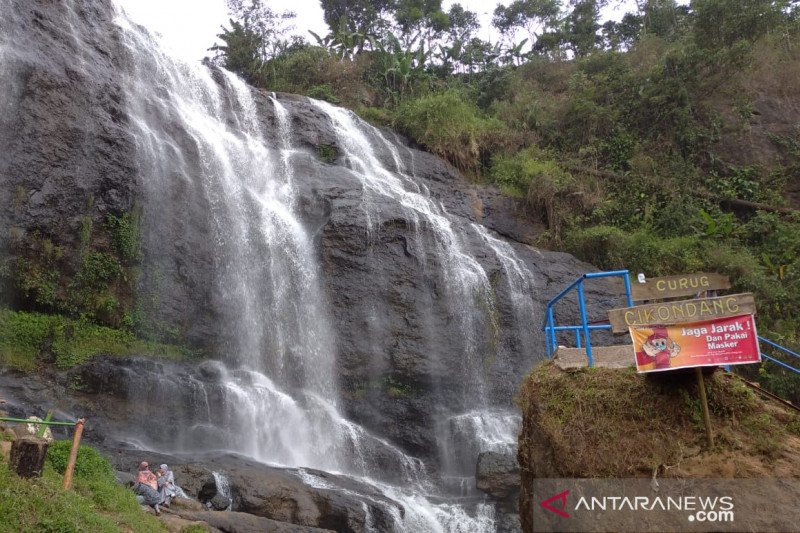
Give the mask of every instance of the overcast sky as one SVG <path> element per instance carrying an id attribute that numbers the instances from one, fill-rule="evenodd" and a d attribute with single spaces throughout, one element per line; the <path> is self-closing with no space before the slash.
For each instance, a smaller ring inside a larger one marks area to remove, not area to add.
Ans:
<path id="1" fill-rule="evenodd" d="M 134 21 L 143 25 L 153 32 L 160 34 L 166 46 L 183 59 L 191 61 L 201 59 L 207 55 L 211 55 L 207 50 L 215 41 L 221 25 L 227 25 L 228 17 L 225 0 L 116 0 L 123 7 Z M 327 34 L 328 29 L 323 20 L 323 13 L 318 0 L 268 0 L 267 4 L 278 12 L 287 9 L 297 12 L 295 33 L 302 35 L 309 40 L 313 40 L 307 30 L 311 30 L 321 35 Z M 479 14 L 484 25 L 480 35 L 483 39 L 496 40 L 496 32 L 490 27 L 491 15 L 497 2 L 476 0 L 459 0 L 462 6 Z M 604 18 L 618 19 L 627 11 L 633 9 L 634 0 L 617 0 L 611 2 L 612 6 L 604 9 Z M 456 0 L 443 0 L 443 6 L 446 11 Z"/>

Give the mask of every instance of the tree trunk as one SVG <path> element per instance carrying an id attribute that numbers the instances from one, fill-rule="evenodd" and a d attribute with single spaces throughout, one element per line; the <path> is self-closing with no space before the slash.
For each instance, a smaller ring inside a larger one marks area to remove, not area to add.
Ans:
<path id="1" fill-rule="evenodd" d="M 15 471 L 21 477 L 28 478 L 41 476 L 48 447 L 47 441 L 33 436 L 17 438 L 12 444 L 9 463 L 10 468 Z"/>

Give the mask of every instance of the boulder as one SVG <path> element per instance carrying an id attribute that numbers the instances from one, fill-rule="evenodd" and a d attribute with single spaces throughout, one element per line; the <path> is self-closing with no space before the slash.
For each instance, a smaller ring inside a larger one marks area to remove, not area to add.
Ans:
<path id="1" fill-rule="evenodd" d="M 229 497 L 218 492 L 206 503 L 213 509 L 217 511 L 223 511 L 228 509 L 232 505 L 232 501 Z"/>
<path id="2" fill-rule="evenodd" d="M 174 511 L 179 513 L 183 511 L 190 511 L 194 512 L 205 511 L 207 510 L 205 506 L 199 502 L 195 500 L 186 498 L 177 497 L 172 500 L 170 505 L 170 509 Z"/>
<path id="3" fill-rule="evenodd" d="M 127 486 L 132 486 L 136 481 L 136 476 L 130 472 L 115 470 L 114 475 L 117 482 L 122 485 Z"/>
<path id="4" fill-rule="evenodd" d="M 404 510 L 401 505 L 385 496 L 373 487 L 351 478 L 310 469 L 281 468 L 262 464 L 240 456 L 230 454 L 205 458 L 204 462 L 180 464 L 175 458 L 171 466 L 178 482 L 190 496 L 197 497 L 203 503 L 210 502 L 214 509 L 226 508 L 227 498 L 217 492 L 216 483 L 212 475 L 214 471 L 224 474 L 228 481 L 232 495 L 232 510 L 247 513 L 277 521 L 315 528 L 330 529 L 341 532 L 364 532 L 369 517 L 374 528 L 381 530 L 390 530 L 393 523 L 392 514 L 403 514 Z"/>
<path id="5" fill-rule="evenodd" d="M 506 499 L 518 492 L 520 485 L 520 474 L 519 467 L 514 453 L 502 453 L 487 451 L 480 454 L 478 458 L 476 476 L 478 488 L 496 499 Z"/>

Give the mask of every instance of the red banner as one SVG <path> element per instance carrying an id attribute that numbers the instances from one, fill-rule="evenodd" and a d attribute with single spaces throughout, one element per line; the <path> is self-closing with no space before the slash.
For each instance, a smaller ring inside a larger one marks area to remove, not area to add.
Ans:
<path id="1" fill-rule="evenodd" d="M 641 373 L 663 371 L 679 368 L 742 364 L 760 362 L 761 358 L 753 315 L 741 315 L 699 322 L 670 325 L 648 326 L 636 326 L 629 328 L 633 340 L 636 357 L 637 371 Z"/>

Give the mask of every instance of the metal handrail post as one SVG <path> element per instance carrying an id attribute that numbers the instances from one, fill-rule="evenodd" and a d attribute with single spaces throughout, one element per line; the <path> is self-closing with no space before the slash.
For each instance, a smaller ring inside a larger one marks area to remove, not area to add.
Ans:
<path id="1" fill-rule="evenodd" d="M 623 276 L 625 288 L 628 307 L 633 307 L 634 305 L 632 298 L 631 287 L 630 276 L 629 271 L 626 270 Z"/>
<path id="2" fill-rule="evenodd" d="M 581 315 L 582 327 L 585 339 L 587 357 L 588 359 L 588 366 L 593 367 L 593 362 L 590 332 L 588 325 L 588 320 L 584 295 L 583 279 L 582 278 L 577 287 L 578 292 L 579 306 Z"/>
<path id="3" fill-rule="evenodd" d="M 550 320 L 546 320 L 545 325 L 543 329 L 543 331 L 545 335 L 546 349 L 546 355 L 549 359 L 551 351 L 550 346 L 550 331 L 551 327 L 549 321 Z"/>

